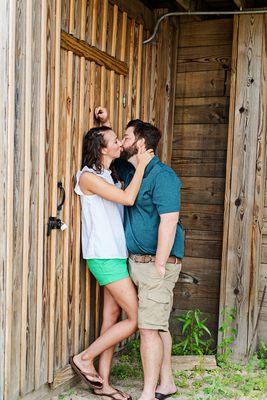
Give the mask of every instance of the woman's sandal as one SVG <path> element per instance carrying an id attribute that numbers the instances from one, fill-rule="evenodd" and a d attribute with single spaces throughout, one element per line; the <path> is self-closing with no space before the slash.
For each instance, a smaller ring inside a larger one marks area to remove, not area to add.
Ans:
<path id="1" fill-rule="evenodd" d="M 114 400 L 121 400 L 117 398 L 119 397 L 114 397 L 119 394 L 126 400 L 132 400 L 132 398 L 129 394 L 126 398 L 125 395 L 127 393 L 124 393 L 118 389 L 115 390 L 117 391 L 109 394 L 107 393 L 97 393 L 94 391 L 93 390 L 93 394 L 99 396 L 103 396 L 108 397 Z"/>
<path id="2" fill-rule="evenodd" d="M 95 378 L 101 379 L 99 375 L 97 374 L 86 374 L 81 371 L 79 367 L 75 364 L 73 360 L 73 356 L 71 357 L 70 358 L 70 364 L 72 368 L 76 373 L 79 377 L 80 376 L 83 381 L 93 389 L 102 389 L 103 385 L 103 383 L 99 381 L 90 380 L 86 377 L 89 376 Z"/>

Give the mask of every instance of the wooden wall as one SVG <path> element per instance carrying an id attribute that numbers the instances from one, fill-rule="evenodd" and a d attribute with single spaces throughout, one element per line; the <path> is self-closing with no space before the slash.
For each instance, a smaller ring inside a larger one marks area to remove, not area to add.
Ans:
<path id="1" fill-rule="evenodd" d="M 188 278 L 176 285 L 174 304 L 174 316 L 186 310 L 199 308 L 209 320 L 208 324 L 211 329 L 216 343 L 217 332 L 220 286 L 221 253 L 222 251 L 225 173 L 227 142 L 229 102 L 229 82 L 231 63 L 232 29 L 232 19 L 201 21 L 194 21 L 182 18 L 179 29 L 174 126 L 171 165 L 183 182 L 181 214 L 185 231 L 185 259 L 183 265 L 183 271 L 198 279 L 198 284 L 193 284 L 192 279 Z M 177 322 L 172 322 L 172 328 L 174 332 Z"/>
<path id="2" fill-rule="evenodd" d="M 155 15 L 139 1 L 69 0 L 16 1 L 2 2 L 0 8 L 8 23 L 0 29 L 4 45 L 1 49 L 2 61 L 0 82 L 5 101 L 0 109 L 1 126 L 4 133 L 1 144 L 5 151 L 0 155 L 1 176 L 4 182 L 0 200 L 1 209 L 0 220 L 7 229 L 1 232 L 0 310 L 6 309 L 6 314 L 0 313 L 0 351 L 4 349 L 5 357 L 0 358 L 0 399 L 15 400 L 19 398 L 38 399 L 48 396 L 52 389 L 59 390 L 62 384 L 73 382 L 73 374 L 68 363 L 69 356 L 85 347 L 99 333 L 99 310 L 101 299 L 99 288 L 90 277 L 81 258 L 80 245 L 80 214 L 79 202 L 73 191 L 75 173 L 80 168 L 83 133 L 95 124 L 93 113 L 96 106 L 105 105 L 109 108 L 114 129 L 120 137 L 127 120 L 140 117 L 160 125 L 163 132 L 166 158 L 168 137 L 172 127 L 172 110 L 173 76 L 171 72 L 175 52 L 170 44 L 164 48 L 164 61 L 159 51 L 169 39 L 172 44 L 176 31 L 171 21 L 165 21 L 159 33 L 156 43 L 143 47 L 141 41 L 149 36 L 155 22 Z M 67 223 L 68 229 L 64 231 L 55 230 L 47 237 L 47 223 L 50 216 L 57 217 Z M 66 199 L 62 211 L 56 211 L 61 195 L 57 185 L 61 180 L 66 192 Z"/>
<path id="3" fill-rule="evenodd" d="M 236 312 L 236 317 L 231 326 L 236 329 L 237 334 L 232 346 L 233 358 L 239 360 L 251 354 L 257 346 L 257 330 L 259 337 L 266 337 L 266 320 L 264 324 L 266 317 L 266 298 L 258 327 L 259 311 L 258 303 L 263 293 L 263 289 L 266 282 L 264 278 L 264 264 L 260 265 L 264 260 L 265 237 L 264 230 L 264 197 L 266 173 L 266 123 L 267 99 L 266 66 L 267 66 L 266 39 L 267 20 L 265 15 L 248 15 L 246 16 L 235 16 L 234 20 L 231 89 L 230 115 L 228 137 L 228 149 L 226 175 L 223 252 L 222 257 L 220 308 L 234 308 Z M 220 324 L 225 321 L 223 314 L 220 319 Z M 224 338 L 224 334 L 220 334 L 219 339 Z"/>
<path id="4" fill-rule="evenodd" d="M 262 230 L 260 263 L 259 267 L 257 287 L 258 289 L 258 301 L 259 323 L 257 329 L 257 344 L 261 341 L 267 343 L 267 281 L 267 185 L 265 180 L 265 185 L 263 186 L 264 194 L 264 203 L 263 216 L 262 214 L 263 220 L 261 226 Z M 264 29 L 265 35 L 265 44 L 263 48 L 263 60 L 264 58 L 263 70 L 262 72 L 266 71 L 267 61 L 267 46 L 266 41 L 267 23 L 266 16 L 265 19 Z M 266 85 L 266 74 L 265 77 L 265 88 L 263 88 L 265 95 L 265 111 L 266 109 L 267 90 Z M 265 135 L 267 135 L 267 129 L 265 124 Z M 265 168 L 267 168 L 266 160 L 265 162 Z M 266 179 L 266 169 L 265 172 L 265 177 Z"/>
<path id="5" fill-rule="evenodd" d="M 6 297 L 7 293 L 6 288 L 7 283 L 10 279 L 10 254 L 12 247 L 12 242 L 8 244 L 8 235 L 10 235 L 11 224 L 7 225 L 7 215 L 11 213 L 10 203 L 12 200 L 12 179 L 13 171 L 12 166 L 9 160 L 13 150 L 12 141 L 13 131 L 12 123 L 14 120 L 14 64 L 9 70 L 9 59 L 14 53 L 14 41 L 9 41 L 9 32 L 12 32 L 14 24 L 14 1 L 5 0 L 0 3 L 0 13 L 5 23 L 1 24 L 0 33 L 1 48 L 0 49 L 0 56 L 2 61 L 0 65 L 0 84 L 1 90 L 0 113 L 0 146 L 1 150 L 0 165 L 0 177 L 1 181 L 0 202 L 0 223 L 2 228 L 0 235 L 0 330 L 0 400 L 3 400 L 4 393 L 5 347 L 6 310 L 10 312 L 7 308 Z M 8 172 L 7 165 L 12 168 Z M 11 200 L 8 199 L 11 194 Z"/>

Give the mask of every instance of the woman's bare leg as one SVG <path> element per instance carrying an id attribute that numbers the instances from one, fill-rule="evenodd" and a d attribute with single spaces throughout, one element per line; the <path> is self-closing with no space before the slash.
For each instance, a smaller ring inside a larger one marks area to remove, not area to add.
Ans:
<path id="1" fill-rule="evenodd" d="M 104 334 L 110 328 L 117 323 L 121 313 L 121 308 L 112 296 L 107 288 L 104 288 L 104 298 L 103 317 L 103 321 L 101 329 L 100 336 Z M 99 358 L 98 369 L 100 375 L 104 381 L 104 383 L 108 384 L 112 360 L 115 346 L 112 346 L 100 354 Z"/>
<path id="2" fill-rule="evenodd" d="M 113 346 L 101 353 L 99 357 L 98 370 L 99 374 L 103 380 L 103 385 L 102 389 L 95 389 L 94 392 L 98 394 L 106 394 L 115 393 L 116 389 L 110 385 L 109 380 L 112 361 L 115 346 Z M 101 329 L 100 336 L 104 333 L 115 324 L 116 324 L 121 314 L 121 308 L 115 300 L 110 293 L 107 288 L 104 288 L 104 298 L 103 317 L 103 321 Z M 121 393 L 117 392 L 115 397 L 119 400 L 123 400 L 130 396 L 125 393 Z"/>
<path id="3" fill-rule="evenodd" d="M 137 328 L 137 311 L 138 305 L 136 291 L 131 279 L 129 277 L 107 285 L 105 287 L 109 292 L 117 303 L 125 312 L 128 318 L 119 322 L 109 328 L 84 351 L 74 357 L 75 364 L 86 374 L 91 374 L 96 372 L 93 363 L 95 358 L 106 350 L 115 345 L 135 332 Z M 98 380 L 97 378 L 92 380 Z"/>

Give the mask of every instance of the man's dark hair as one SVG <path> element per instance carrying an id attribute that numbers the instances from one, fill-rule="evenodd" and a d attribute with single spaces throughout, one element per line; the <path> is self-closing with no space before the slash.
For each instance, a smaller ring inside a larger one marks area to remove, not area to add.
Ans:
<path id="1" fill-rule="evenodd" d="M 134 128 L 133 132 L 137 140 L 143 138 L 144 138 L 146 147 L 147 150 L 152 149 L 153 149 L 155 153 L 162 135 L 159 129 L 151 124 L 143 121 L 139 119 L 136 119 L 129 121 L 127 125 L 127 128 L 132 127 Z"/>

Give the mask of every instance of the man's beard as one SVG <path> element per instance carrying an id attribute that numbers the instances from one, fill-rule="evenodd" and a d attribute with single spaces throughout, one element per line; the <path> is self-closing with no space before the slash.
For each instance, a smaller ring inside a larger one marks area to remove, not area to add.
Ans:
<path id="1" fill-rule="evenodd" d="M 135 155 L 138 154 L 138 149 L 136 143 L 133 144 L 133 145 L 126 149 L 123 149 L 123 150 L 120 155 L 121 158 L 128 160 Z"/>

